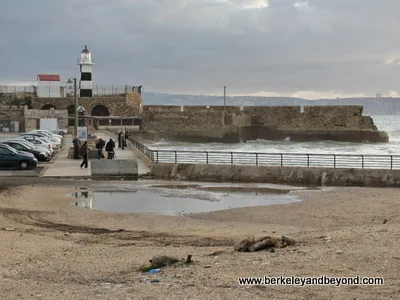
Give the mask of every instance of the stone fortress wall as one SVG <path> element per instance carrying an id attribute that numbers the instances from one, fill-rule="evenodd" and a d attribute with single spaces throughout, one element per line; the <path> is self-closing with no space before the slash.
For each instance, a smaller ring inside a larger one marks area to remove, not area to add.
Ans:
<path id="1" fill-rule="evenodd" d="M 371 117 L 367 116 L 362 116 L 362 106 L 305 106 L 303 113 L 300 107 L 295 106 L 269 107 L 262 107 L 256 106 L 243 107 L 243 110 L 236 106 L 228 106 L 224 108 L 223 106 L 212 106 L 208 108 L 204 106 L 147 106 L 143 106 L 144 130 L 164 131 L 173 130 L 187 131 L 200 130 L 211 130 L 224 126 L 266 126 L 270 128 L 281 129 L 324 130 L 340 129 L 355 130 L 377 130 Z"/>
<path id="2" fill-rule="evenodd" d="M 142 136 L 145 139 L 157 140 L 162 138 L 172 140 L 198 142 L 236 142 L 259 139 L 279 140 L 289 137 L 294 141 L 327 140 L 360 142 L 364 141 L 379 142 L 388 142 L 387 132 L 378 131 L 371 117 L 362 115 L 363 106 L 308 106 L 304 107 L 296 106 L 257 107 L 253 106 L 245 107 L 229 106 L 225 107 L 221 106 L 145 106 L 142 113 L 144 132 Z"/>
<path id="3" fill-rule="evenodd" d="M 141 119 L 142 137 L 155 140 L 162 138 L 189 141 L 205 142 L 210 141 L 237 142 L 260 138 L 271 139 L 282 139 L 290 136 L 292 140 L 320 140 L 357 141 L 388 142 L 387 133 L 378 131 L 371 117 L 361 115 L 363 111 L 362 106 L 265 106 L 212 106 L 144 105 L 141 94 L 137 92 L 129 92 L 124 94 L 104 96 L 98 96 L 90 98 L 78 98 L 79 104 L 85 108 L 84 116 L 106 116 L 133 117 Z M 32 101 L 32 108 L 46 111 L 52 107 L 56 110 L 67 110 L 70 116 L 74 111 L 74 97 L 56 98 L 40 98 L 34 97 Z"/>

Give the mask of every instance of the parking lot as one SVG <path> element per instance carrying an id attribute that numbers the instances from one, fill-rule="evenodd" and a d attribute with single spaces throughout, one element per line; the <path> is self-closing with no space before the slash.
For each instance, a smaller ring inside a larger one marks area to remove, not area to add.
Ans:
<path id="1" fill-rule="evenodd" d="M 29 140 L 30 136 L 26 136 L 27 139 L 15 139 L 24 134 L 25 133 L 8 133 L 0 132 L 0 143 L 17 151 L 12 155 L 14 156 L 20 154 L 27 154 L 35 157 L 37 161 L 37 165 L 33 166 L 34 162 L 30 164 L 26 169 L 22 170 L 25 165 L 18 165 L 18 163 L 12 164 L 9 163 L 7 156 L 0 153 L 0 176 L 36 176 L 48 165 L 53 163 L 57 155 L 63 148 L 65 143 L 65 139 L 61 144 L 50 140 L 46 143 L 38 137 L 37 140 Z M 29 152 L 18 148 L 23 146 L 24 143 L 32 146 Z M 17 146 L 18 143 L 22 146 Z M 12 141 L 15 141 L 12 145 Z"/>

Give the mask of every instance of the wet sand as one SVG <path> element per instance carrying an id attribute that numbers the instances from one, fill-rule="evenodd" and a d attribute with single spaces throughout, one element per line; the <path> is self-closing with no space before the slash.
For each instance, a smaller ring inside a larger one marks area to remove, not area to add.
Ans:
<path id="1" fill-rule="evenodd" d="M 400 251 L 398 247 L 400 232 L 400 205 L 397 189 L 342 188 L 329 191 L 305 191 L 299 190 L 290 192 L 305 200 L 300 203 L 260 207 L 243 208 L 193 215 L 189 217 L 164 216 L 151 214 L 125 214 L 87 210 L 70 205 L 73 200 L 65 195 L 78 187 L 103 186 L 110 183 L 94 183 L 87 181 L 50 181 L 25 178 L 23 183 L 4 180 L 1 185 L 0 206 L 0 299 L 358 299 L 396 299 L 400 291 Z M 237 276 L 273 276 L 357 276 L 385 277 L 385 286 L 344 286 L 340 287 L 320 286 L 297 287 L 291 286 L 238 286 Z M 233 243 L 239 239 L 251 235 L 257 236 L 270 235 L 288 235 L 298 241 L 297 245 L 270 252 L 240 253 L 233 251 Z M 140 275 L 137 269 L 158 253 L 184 258 L 191 253 L 195 262 L 192 266 L 163 268 L 162 273 L 144 276 Z M 150 279 L 159 279 L 160 283 L 151 283 Z M 326 241 L 322 236 L 329 236 L 332 241 Z M 224 251 L 217 255 L 210 255 L 217 251 Z"/>

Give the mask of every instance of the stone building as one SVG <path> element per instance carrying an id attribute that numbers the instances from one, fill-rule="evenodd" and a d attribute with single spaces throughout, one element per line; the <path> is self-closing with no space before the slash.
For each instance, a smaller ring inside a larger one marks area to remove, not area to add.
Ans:
<path id="1" fill-rule="evenodd" d="M 83 97 L 78 98 L 78 105 L 84 107 L 84 112 L 79 112 L 79 126 L 118 126 L 122 125 L 126 126 L 137 125 L 141 125 L 141 116 L 143 109 L 143 100 L 140 93 L 137 91 L 129 92 L 118 95 L 110 95 L 91 97 Z M 69 118 L 68 126 L 74 126 L 74 111 L 75 103 L 74 97 L 64 97 L 60 98 L 33 98 L 32 105 L 33 109 L 47 110 L 51 108 L 58 110 L 67 110 Z"/>
<path id="2" fill-rule="evenodd" d="M 24 132 L 40 128 L 40 119 L 45 118 L 54 118 L 58 119 L 59 128 L 63 128 L 67 127 L 68 123 L 68 116 L 66 110 L 53 110 L 55 109 L 44 110 L 30 109 L 26 106 L 21 107 L 13 106 L 0 106 L 0 132 Z"/>

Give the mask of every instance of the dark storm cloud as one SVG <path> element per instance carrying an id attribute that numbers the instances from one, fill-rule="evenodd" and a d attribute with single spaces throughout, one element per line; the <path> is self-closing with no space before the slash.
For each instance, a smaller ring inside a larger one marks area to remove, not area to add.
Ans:
<path id="1" fill-rule="evenodd" d="M 267 1 L 247 0 L 119 0 L 110 1 L 96 0 L 66 0 L 62 1 L 46 0 L 3 0 L 0 12 L 0 66 L 0 80 L 34 80 L 37 73 L 51 72 L 60 73 L 64 78 L 78 74 L 76 59 L 85 44 L 91 49 L 95 58 L 94 77 L 96 84 L 143 84 L 147 90 L 170 92 L 219 93 L 223 85 L 228 85 L 230 94 L 257 93 L 261 91 L 290 94 L 299 91 L 362 93 L 373 94 L 397 89 L 400 54 L 400 43 L 397 36 L 400 26 L 398 11 L 400 4 L 398 0 L 375 1 L 371 0 L 271 0 Z"/>

